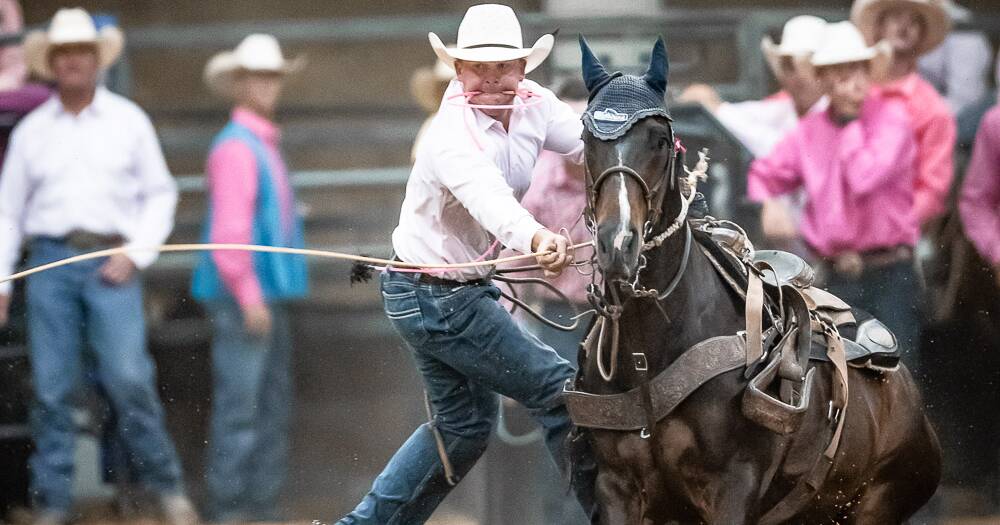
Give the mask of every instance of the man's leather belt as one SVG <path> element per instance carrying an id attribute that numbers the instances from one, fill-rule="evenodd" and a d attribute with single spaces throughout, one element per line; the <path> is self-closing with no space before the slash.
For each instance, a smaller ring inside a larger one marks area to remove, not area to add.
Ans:
<path id="1" fill-rule="evenodd" d="M 425 273 L 417 273 L 417 274 L 406 272 L 407 275 L 416 276 L 417 281 L 427 284 L 452 287 L 469 285 L 473 286 L 477 285 L 488 284 L 489 280 L 484 278 L 475 279 L 466 281 L 461 281 L 441 278 Z M 395 261 L 404 262 L 396 256 L 394 254 L 391 260 Z"/>
<path id="2" fill-rule="evenodd" d="M 126 240 L 121 234 L 101 234 L 79 230 L 73 230 L 63 237 L 59 239 L 69 246 L 77 250 L 84 251 L 103 249 L 120 246 L 124 244 Z"/>
<path id="3" fill-rule="evenodd" d="M 893 247 L 873 250 L 863 252 L 849 252 L 832 257 L 823 257 L 822 261 L 826 267 L 842 274 L 857 277 L 866 269 L 875 269 L 882 268 L 913 259 L 913 248 L 905 245 L 901 245 Z"/>

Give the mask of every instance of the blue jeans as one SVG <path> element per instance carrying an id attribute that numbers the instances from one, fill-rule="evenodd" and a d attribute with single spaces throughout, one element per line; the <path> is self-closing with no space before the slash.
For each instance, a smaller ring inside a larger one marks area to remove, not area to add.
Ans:
<path id="1" fill-rule="evenodd" d="M 919 340 L 919 316 L 917 307 L 920 285 L 912 261 L 904 261 L 879 268 L 865 268 L 861 275 L 857 277 L 845 276 L 832 271 L 828 278 L 827 289 L 851 305 L 866 310 L 886 325 L 897 337 L 902 353 L 902 360 L 916 378 L 924 375 L 920 369 Z"/>
<path id="2" fill-rule="evenodd" d="M 535 462 L 534 479 L 538 496 L 542 500 L 543 522 L 547 525 L 574 525 L 588 523 L 583 511 L 567 492 L 561 474 L 550 464 Z M 555 329 L 538 321 L 525 313 L 521 318 L 525 327 L 554 349 L 560 356 L 575 365 L 578 358 L 578 351 L 580 344 L 587 334 L 589 316 L 580 319 L 578 329 L 569 332 Z M 576 313 L 571 305 L 562 301 L 548 300 L 541 303 L 541 313 L 550 319 L 564 325 L 572 324 L 572 317 Z M 583 304 L 578 307 L 581 312 L 590 309 L 589 305 Z"/>
<path id="3" fill-rule="evenodd" d="M 156 391 L 155 365 L 147 352 L 142 290 L 139 276 L 120 286 L 107 285 L 98 274 L 105 259 L 97 259 L 61 267 L 28 277 L 26 288 L 28 336 L 33 381 L 34 397 L 30 419 L 36 448 L 30 460 L 32 500 L 37 507 L 67 513 L 70 508 L 76 430 L 71 414 L 84 382 L 84 337 L 93 351 L 96 376 L 116 414 L 119 433 L 124 440 L 139 481 L 151 489 L 162 494 L 180 492 L 182 488 L 181 468 L 172 442 L 166 430 L 163 409 Z M 56 240 L 41 238 L 32 242 L 29 266 L 39 265 L 81 253 Z"/>
<path id="4" fill-rule="evenodd" d="M 441 432 L 448 457 L 458 478 L 467 474 L 485 450 L 496 418 L 499 393 L 518 401 L 530 409 L 545 431 L 546 444 L 560 471 L 564 471 L 563 443 L 572 426 L 561 394 L 565 381 L 574 375 L 573 367 L 537 338 L 519 327 L 498 303 L 499 290 L 490 284 L 481 283 L 453 287 L 420 283 L 413 274 L 389 272 L 381 274 L 381 287 L 386 315 L 407 344 L 422 376 L 434 414 L 433 424 Z M 338 523 L 346 525 L 369 524 L 416 524 L 425 522 L 453 487 L 447 482 L 430 424 L 420 426 L 394 455 L 359 505 Z"/>
<path id="5" fill-rule="evenodd" d="M 288 433 L 292 388 L 290 373 L 291 335 L 286 307 L 279 303 L 268 304 L 272 317 L 272 331 L 268 338 L 255 337 L 245 330 L 241 311 L 236 303 L 219 301 L 205 305 L 213 323 L 212 361 L 214 382 L 209 444 L 206 466 L 206 478 L 209 495 L 208 514 L 212 520 L 222 522 L 268 521 L 277 519 L 278 500 L 287 472 L 288 450 Z"/>

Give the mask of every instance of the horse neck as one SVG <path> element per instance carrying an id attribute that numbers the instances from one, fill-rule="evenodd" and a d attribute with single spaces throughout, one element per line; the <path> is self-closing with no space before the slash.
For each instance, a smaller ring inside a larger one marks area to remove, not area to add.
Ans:
<path id="1" fill-rule="evenodd" d="M 689 258 L 683 275 L 674 291 L 661 304 L 663 312 L 655 306 L 653 298 L 633 298 L 626 303 L 620 321 L 621 350 L 619 354 L 619 370 L 623 370 L 622 379 L 624 383 L 634 386 L 639 378 L 635 370 L 632 352 L 646 353 L 650 376 L 666 368 L 685 351 L 696 343 L 715 336 L 732 334 L 744 328 L 745 323 L 740 305 L 710 262 L 692 238 Z M 681 268 L 684 253 L 685 233 L 683 229 L 658 247 L 646 252 L 647 266 L 641 275 L 639 285 L 648 289 L 665 290 Z"/>

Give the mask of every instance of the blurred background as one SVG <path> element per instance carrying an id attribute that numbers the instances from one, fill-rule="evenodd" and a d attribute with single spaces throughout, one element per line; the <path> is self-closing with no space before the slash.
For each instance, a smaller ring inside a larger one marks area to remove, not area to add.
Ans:
<path id="1" fill-rule="evenodd" d="M 85 1 L 23 0 L 25 27 L 42 29 L 58 8 L 78 6 L 116 21 L 126 35 L 125 56 L 108 75 L 108 86 L 138 103 L 150 115 L 181 193 L 171 242 L 197 242 L 205 209 L 204 163 L 212 137 L 228 119 L 228 105 L 209 94 L 202 81 L 202 67 L 213 53 L 234 47 L 247 33 L 264 32 L 276 35 L 288 56 L 307 55 L 308 67 L 290 83 L 278 114 L 285 152 L 306 220 L 306 239 L 310 247 L 387 257 L 410 164 L 410 149 L 425 114 L 410 95 L 410 77 L 415 69 L 435 63 L 426 35 L 430 30 L 453 39 L 465 8 L 478 2 L 453 0 L 320 1 L 316 0 L 155 0 Z M 349 285 L 347 264 L 311 258 L 312 286 L 310 297 L 293 305 L 295 401 L 290 474 L 282 504 L 289 516 L 297 520 L 330 520 L 348 511 L 365 492 L 389 456 L 424 418 L 421 383 L 408 355 L 383 314 L 375 285 Z M 584 33 L 609 69 L 638 70 L 647 63 L 650 43 L 663 34 L 670 54 L 670 92 L 675 95 L 694 82 L 711 84 L 727 100 L 760 99 L 777 89 L 759 48 L 762 35 L 778 37 L 783 23 L 794 15 L 813 14 L 831 21 L 848 18 L 849 0 L 749 1 L 697 0 L 511 0 L 522 23 L 526 42 L 559 29 L 554 54 L 531 77 L 544 85 L 558 76 L 579 74 L 578 33 Z M 211 331 L 204 313 L 187 294 L 195 255 L 165 253 L 146 274 L 146 304 L 150 346 L 158 366 L 160 392 L 193 498 L 199 500 L 211 383 L 208 349 Z M 947 473 L 942 517 L 984 519 L 996 508 L 997 453 L 995 367 L 991 364 L 971 388 L 969 376 L 957 373 L 940 379 L 967 389 L 928 394 L 928 404 L 959 412 L 980 403 L 995 408 L 974 419 L 954 443 L 975 455 L 974 472 L 956 466 Z M 519 478 L 532 462 L 547 461 L 536 444 L 523 448 L 496 439 L 484 459 L 435 516 L 440 523 L 541 523 L 532 488 Z M 15 309 L 0 348 L 0 512 L 26 506 L 28 364 L 23 346 L 24 315 Z M 757 239 L 759 211 L 744 198 L 750 154 L 701 105 L 672 105 L 677 131 L 689 148 L 710 147 L 713 161 L 706 191 L 713 215 L 738 220 Z M 992 330 L 989 299 L 977 304 L 937 320 L 929 334 L 942 356 L 976 367 L 979 358 L 960 338 L 972 323 Z M 96 439 L 101 423 L 99 414 L 81 422 L 76 489 L 83 499 L 100 502 L 116 489 L 99 475 Z M 975 14 L 956 27 L 985 32 L 994 50 L 1000 38 L 1000 1 L 970 0 L 959 2 Z M 531 431 L 525 415 L 514 412 L 508 422 L 515 434 Z M 0 134 L 7 135 L 21 114 L 0 111 Z M 22 33 L 2 35 L 7 45 L 17 45 Z M 969 143 L 959 145 L 958 164 L 968 152 Z"/>

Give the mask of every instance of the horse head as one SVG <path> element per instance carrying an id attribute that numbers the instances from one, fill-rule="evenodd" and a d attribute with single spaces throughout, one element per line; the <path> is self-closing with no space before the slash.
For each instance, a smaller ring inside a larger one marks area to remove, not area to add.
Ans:
<path id="1" fill-rule="evenodd" d="M 680 204 L 680 195 L 673 169 L 679 165 L 670 117 L 664 101 L 669 66 L 663 38 L 658 39 L 654 46 L 646 73 L 640 76 L 609 73 L 592 52 L 582 35 L 580 39 L 584 80 L 589 92 L 589 103 L 583 118 L 586 130 L 584 137 L 586 157 L 588 202 L 587 219 L 595 236 L 598 265 L 607 282 L 630 282 L 638 274 L 643 245 L 662 228 L 659 220 Z"/>

